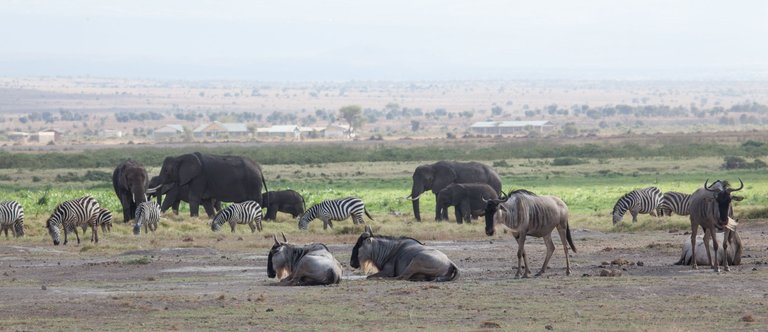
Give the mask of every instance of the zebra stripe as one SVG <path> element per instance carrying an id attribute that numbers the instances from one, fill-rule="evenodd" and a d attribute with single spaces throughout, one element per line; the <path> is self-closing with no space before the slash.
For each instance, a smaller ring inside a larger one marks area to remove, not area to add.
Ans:
<path id="1" fill-rule="evenodd" d="M 633 223 L 636 222 L 638 213 L 649 213 L 653 216 L 657 216 L 656 212 L 661 202 L 662 196 L 661 191 L 656 187 L 646 187 L 648 188 L 637 189 L 630 192 L 621 197 L 614 206 L 612 214 L 613 216 L 613 224 L 615 224 L 622 220 L 624 214 L 628 211 L 633 215 Z"/>
<path id="2" fill-rule="evenodd" d="M 103 233 L 110 232 L 112 227 L 112 215 L 110 211 L 106 208 L 100 207 L 96 219 L 96 225 L 100 227 Z M 83 233 L 84 235 L 89 225 L 81 225 Z"/>
<path id="3" fill-rule="evenodd" d="M 212 231 L 219 231 L 221 227 L 224 223 L 229 223 L 233 234 L 235 231 L 236 224 L 248 224 L 253 234 L 257 228 L 260 232 L 262 229 L 262 208 L 259 203 L 251 200 L 232 204 L 217 213 L 214 217 L 211 223 L 211 227 Z"/>
<path id="4" fill-rule="evenodd" d="M 660 216 L 670 216 L 674 213 L 682 216 L 690 214 L 690 199 L 693 195 L 679 192 L 666 192 L 663 196 L 659 208 L 659 212 Z"/>
<path id="5" fill-rule="evenodd" d="M 152 201 L 146 201 L 141 203 L 137 206 L 136 211 L 135 217 L 136 223 L 134 224 L 133 231 L 134 235 L 139 235 L 142 225 L 144 225 L 144 233 L 147 234 L 148 230 L 153 232 L 157 229 L 160 216 L 161 212 L 160 207 L 156 202 Z"/>
<path id="6" fill-rule="evenodd" d="M 7 239 L 9 228 L 13 233 L 14 237 L 19 237 L 24 235 L 24 228 L 23 224 L 24 216 L 23 208 L 17 201 L 4 201 L 0 203 L 0 233 L 4 232 Z"/>
<path id="7" fill-rule="evenodd" d="M 64 244 L 66 245 L 68 241 L 67 237 L 68 233 L 74 231 L 79 245 L 80 241 L 76 226 L 88 225 L 92 227 L 92 242 L 98 242 L 98 237 L 95 223 L 97 214 L 100 206 L 96 199 L 90 196 L 83 197 L 63 202 L 56 207 L 53 213 L 46 222 L 46 226 L 55 246 L 60 244 L 60 227 L 64 229 Z"/>
<path id="8" fill-rule="evenodd" d="M 354 224 L 364 224 L 363 217 L 364 212 L 372 221 L 373 219 L 365 208 L 363 201 L 361 199 L 352 197 L 333 200 L 327 200 L 310 207 L 301 217 L 298 225 L 300 229 L 306 230 L 310 221 L 316 219 L 321 219 L 324 223 L 323 228 L 327 229 L 328 225 L 332 227 L 332 221 L 339 221 L 347 219 L 351 216 Z"/>

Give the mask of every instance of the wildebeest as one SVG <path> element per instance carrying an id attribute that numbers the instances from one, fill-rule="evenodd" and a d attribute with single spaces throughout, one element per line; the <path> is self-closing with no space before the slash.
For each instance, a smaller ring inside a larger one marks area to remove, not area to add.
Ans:
<path id="1" fill-rule="evenodd" d="M 521 189 L 509 193 L 506 200 L 488 200 L 486 210 L 486 235 L 491 236 L 495 234 L 495 224 L 503 224 L 510 228 L 518 243 L 518 267 L 515 277 L 521 277 L 521 265 L 523 260 L 525 261 L 525 272 L 522 276 L 526 279 L 530 273 L 528 261 L 524 248 L 526 236 L 543 237 L 547 250 L 545 261 L 541 269 L 535 276 L 539 276 L 545 272 L 549 261 L 555 249 L 551 236 L 552 230 L 557 228 L 564 249 L 566 261 L 566 275 L 570 275 L 571 271 L 566 240 L 572 250 L 576 252 L 571 235 L 568 220 L 568 207 L 560 198 L 553 196 L 539 196 L 529 191 Z"/>
<path id="2" fill-rule="evenodd" d="M 342 272 L 341 264 L 336 260 L 324 244 L 315 243 L 301 246 L 289 244 L 283 233 L 283 242 L 279 242 L 273 234 L 274 244 L 269 253 L 267 271 L 269 279 L 277 277 L 279 281 L 279 285 L 286 286 L 304 286 L 338 284 L 341 278 Z"/>
<path id="3" fill-rule="evenodd" d="M 703 242 L 711 238 L 713 249 L 717 258 L 719 248 L 717 238 L 714 234 L 716 229 L 723 228 L 724 238 L 730 238 L 730 233 L 733 227 L 730 216 L 732 212 L 731 202 L 734 200 L 740 201 L 742 197 L 736 196 L 732 196 L 732 192 L 740 191 L 744 186 L 743 182 L 740 178 L 740 187 L 736 189 L 730 188 L 730 184 L 725 181 L 717 181 L 708 187 L 708 180 L 705 181 L 704 187 L 699 189 L 692 194 L 690 206 L 691 238 L 691 248 L 692 256 L 696 258 L 696 236 L 700 225 L 704 232 Z M 709 246 L 705 246 L 708 259 L 711 267 L 717 272 L 719 272 L 719 263 L 717 259 L 713 259 Z M 728 260 L 724 260 L 724 269 L 729 272 Z M 727 253 L 728 241 L 723 241 L 723 248 Z M 693 270 L 698 268 L 696 260 L 693 259 L 692 266 Z"/>
<path id="4" fill-rule="evenodd" d="M 648 188 L 637 189 L 629 192 L 617 200 L 612 213 L 614 225 L 621 221 L 625 213 L 629 211 L 633 218 L 632 221 L 633 223 L 637 221 L 637 215 L 640 213 L 647 213 L 653 216 L 658 216 L 657 211 L 662 199 L 661 191 L 656 187 L 646 187 Z"/>
<path id="5" fill-rule="evenodd" d="M 737 231 L 731 231 L 730 234 L 729 244 L 727 250 L 728 265 L 740 265 L 743 249 L 741 239 Z M 687 238 L 683 243 L 681 258 L 675 265 L 691 265 L 693 254 L 690 241 Z M 708 264 L 709 262 L 705 252 L 703 237 L 697 237 L 696 242 L 697 249 L 696 260 L 695 258 L 697 264 Z M 723 254 L 724 250 L 719 250 L 717 256 L 718 261 L 724 265 L 726 264 L 723 261 L 724 256 Z M 724 233 L 716 233 L 718 242 L 722 242 L 724 237 Z M 711 247 L 711 244 L 707 243 L 707 247 Z"/>
<path id="6" fill-rule="evenodd" d="M 433 248 L 427 246 L 415 239 L 407 237 L 397 237 L 374 235 L 369 225 L 358 239 L 353 249 L 349 265 L 354 268 L 363 268 L 363 272 L 368 273 L 376 270 L 376 274 L 368 275 L 368 279 L 377 278 L 419 281 L 451 281 L 458 277 L 460 269 L 445 254 Z"/>

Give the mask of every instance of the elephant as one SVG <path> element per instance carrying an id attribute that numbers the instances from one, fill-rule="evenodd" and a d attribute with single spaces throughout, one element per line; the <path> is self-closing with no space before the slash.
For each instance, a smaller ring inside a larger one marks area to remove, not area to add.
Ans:
<path id="1" fill-rule="evenodd" d="M 146 194 L 149 178 L 146 170 L 142 164 L 137 161 L 129 159 L 119 164 L 113 172 L 112 180 L 114 189 L 123 209 L 123 222 L 127 222 L 135 217 L 135 212 L 138 205 L 147 200 Z"/>
<path id="2" fill-rule="evenodd" d="M 447 211 L 448 206 L 454 206 L 456 221 L 460 225 L 464 221 L 471 223 L 471 218 L 485 215 L 486 201 L 490 199 L 497 199 L 500 197 L 493 188 L 486 184 L 477 183 L 465 184 L 459 184 L 455 183 L 449 185 L 439 192 L 437 198 L 437 206 L 442 211 Z"/>
<path id="3" fill-rule="evenodd" d="M 166 185 L 161 185 L 159 176 L 155 176 L 150 179 L 149 186 L 151 188 L 155 188 L 160 184 L 160 188 L 150 193 L 148 191 L 148 198 L 156 197 L 157 202 L 161 207 L 161 212 L 165 212 L 171 207 L 174 215 L 178 215 L 180 201 L 189 202 L 189 185 L 179 187 L 174 184 Z M 206 199 L 201 202 L 209 218 L 211 218 L 222 209 L 221 202 L 214 199 Z M 164 194 L 167 197 L 175 197 L 175 200 L 167 199 L 165 201 L 161 198 Z"/>
<path id="4" fill-rule="evenodd" d="M 492 187 L 500 196 L 502 188 L 501 180 L 497 173 L 487 165 L 475 162 L 439 161 L 433 164 L 429 164 L 418 166 L 412 175 L 413 183 L 411 194 L 406 198 L 412 201 L 414 217 L 417 221 L 421 221 L 419 209 L 419 197 L 428 190 L 431 190 L 435 196 L 444 188 L 453 183 L 483 183 Z M 435 215 L 435 220 L 439 220 L 448 219 L 447 215 L 447 211 L 441 211 L 436 202 Z"/>
<path id="5" fill-rule="evenodd" d="M 223 202 L 242 202 L 248 200 L 252 200 L 262 205 L 262 186 L 267 189 L 266 183 L 259 165 L 249 158 L 244 157 L 206 154 L 196 152 L 173 157 L 171 156 L 165 158 L 160 171 L 158 185 L 149 189 L 154 192 L 167 185 L 175 185 L 179 190 L 170 190 L 166 199 L 172 202 L 165 202 L 166 207 L 179 200 L 186 185 L 191 217 L 198 217 L 199 205 L 206 200 L 212 199 Z"/>
<path id="6" fill-rule="evenodd" d="M 265 202 L 267 210 L 265 220 L 276 220 L 277 211 L 291 214 L 293 218 L 296 218 L 305 211 L 305 205 L 303 197 L 297 192 L 293 190 L 284 190 L 282 191 L 276 191 L 266 192 L 262 194 L 262 201 Z"/>

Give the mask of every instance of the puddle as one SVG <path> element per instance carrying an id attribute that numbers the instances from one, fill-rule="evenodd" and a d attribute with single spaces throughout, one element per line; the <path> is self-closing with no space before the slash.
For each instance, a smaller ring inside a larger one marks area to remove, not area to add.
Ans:
<path id="1" fill-rule="evenodd" d="M 364 280 L 368 277 L 364 275 L 351 275 L 349 276 L 342 276 L 341 279 L 344 280 L 354 281 L 355 280 Z"/>
<path id="2" fill-rule="evenodd" d="M 228 272 L 251 272 L 266 271 L 266 268 L 259 268 L 244 266 L 189 266 L 185 267 L 177 268 L 161 270 L 160 273 L 205 273 Z"/>
<path id="3" fill-rule="evenodd" d="M 137 250 L 127 251 L 119 254 L 123 256 L 134 255 L 146 256 L 159 255 L 214 255 L 220 253 L 216 250 L 211 248 L 196 248 L 166 248 L 146 250 Z"/>

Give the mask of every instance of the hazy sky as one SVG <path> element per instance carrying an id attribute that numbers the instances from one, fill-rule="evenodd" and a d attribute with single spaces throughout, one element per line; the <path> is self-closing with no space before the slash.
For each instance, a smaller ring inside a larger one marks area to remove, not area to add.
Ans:
<path id="1" fill-rule="evenodd" d="M 612 0 L 506 1 L 387 0 L 383 1 L 183 1 L 141 0 L 119 1 L 83 0 L 67 1 L 1 0 L 0 9 L 0 76 L 73 75 L 173 79 L 321 80 L 515 79 L 524 78 L 759 78 L 768 80 L 768 1 L 616 1 Z"/>

